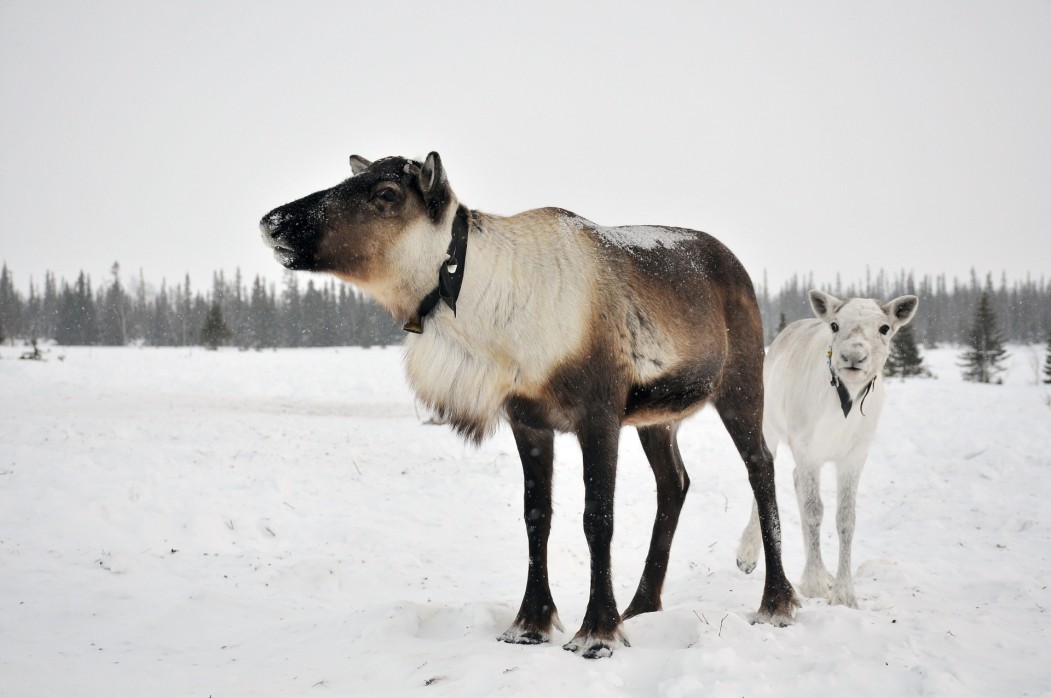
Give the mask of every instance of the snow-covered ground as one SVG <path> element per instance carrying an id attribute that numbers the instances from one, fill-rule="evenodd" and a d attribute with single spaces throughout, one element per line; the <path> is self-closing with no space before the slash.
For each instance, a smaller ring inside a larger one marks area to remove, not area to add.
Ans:
<path id="1" fill-rule="evenodd" d="M 587 661 L 562 650 L 560 642 L 538 647 L 510 646 L 494 640 L 514 619 L 526 576 L 526 541 L 520 508 L 522 482 L 513 441 L 506 428 L 478 449 L 463 444 L 444 427 L 421 424 L 402 376 L 400 349 L 332 349 L 251 352 L 137 348 L 51 348 L 46 362 L 16 361 L 21 348 L 0 347 L 0 695 L 7 696 L 607 696 L 1045 696 L 1051 694 L 1051 591 L 1051 387 L 1034 384 L 1043 348 L 1015 347 L 1004 386 L 962 383 L 952 347 L 925 353 L 937 380 L 884 381 L 888 404 L 860 490 L 854 558 L 860 611 L 807 599 L 794 625 L 782 629 L 748 623 L 760 600 L 763 568 L 747 577 L 734 566 L 735 544 L 751 507 L 745 472 L 714 412 L 705 410 L 681 430 L 682 451 L 693 481 L 673 550 L 662 612 L 626 622 L 631 645 L 606 660 Z M 583 500 L 579 451 L 571 439 L 559 437 L 551 561 L 553 592 L 569 637 L 577 628 L 586 605 L 589 561 L 580 523 Z M 614 553 L 615 590 L 622 606 L 631 598 L 644 559 L 655 503 L 653 481 L 636 438 L 623 432 Z M 797 580 L 804 560 L 789 458 L 781 456 L 778 473 L 786 571 Z M 834 563 L 835 537 L 826 515 L 826 559 Z"/>

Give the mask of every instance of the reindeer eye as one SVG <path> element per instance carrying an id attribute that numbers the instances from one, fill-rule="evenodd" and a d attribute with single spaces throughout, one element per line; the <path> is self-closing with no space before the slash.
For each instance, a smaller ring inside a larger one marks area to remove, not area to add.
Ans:
<path id="1" fill-rule="evenodd" d="M 890 329 L 889 325 L 884 324 L 879 328 L 879 332 L 883 335 L 887 335 Z"/>
<path id="2" fill-rule="evenodd" d="M 834 333 L 838 333 L 839 329 L 839 327 L 838 323 L 834 322 L 832 322 L 830 326 L 831 326 L 831 328 Z"/>
<path id="3" fill-rule="evenodd" d="M 373 193 L 373 199 L 380 199 L 387 202 L 396 202 L 399 198 L 399 192 L 393 187 L 388 186 L 379 189 Z"/>

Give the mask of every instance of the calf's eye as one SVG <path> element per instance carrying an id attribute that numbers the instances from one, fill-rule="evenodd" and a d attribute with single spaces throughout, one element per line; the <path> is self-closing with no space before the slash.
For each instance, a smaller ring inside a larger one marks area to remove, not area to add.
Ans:
<path id="1" fill-rule="evenodd" d="M 838 333 L 839 329 L 839 327 L 838 323 L 834 322 L 832 322 L 830 326 L 831 326 L 831 328 L 834 333 Z"/>
<path id="2" fill-rule="evenodd" d="M 889 332 L 890 328 L 889 325 L 884 324 L 879 328 L 879 332 L 883 335 L 885 335 Z"/>

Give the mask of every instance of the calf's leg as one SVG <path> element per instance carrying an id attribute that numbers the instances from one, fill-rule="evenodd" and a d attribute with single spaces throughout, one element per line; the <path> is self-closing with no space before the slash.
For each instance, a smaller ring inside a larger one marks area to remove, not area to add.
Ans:
<path id="1" fill-rule="evenodd" d="M 839 604 L 854 608 L 858 607 L 853 583 L 851 558 L 853 537 L 856 517 L 856 495 L 862 467 L 862 463 L 845 463 L 841 465 L 837 464 L 837 508 L 836 521 L 839 540 L 839 560 L 836 577 L 832 585 L 830 600 L 832 604 Z"/>
<path id="2" fill-rule="evenodd" d="M 746 574 L 750 574 L 757 565 L 759 553 L 762 549 L 762 544 L 758 508 L 757 503 L 753 497 L 750 517 L 739 541 L 736 558 L 737 567 Z"/>
<path id="3" fill-rule="evenodd" d="M 535 644 L 548 642 L 553 627 L 563 630 L 551 594 L 548 577 L 547 550 L 552 510 L 551 497 L 554 433 L 549 429 L 536 429 L 512 422 L 511 426 L 522 463 L 524 478 L 524 516 L 528 538 L 529 568 L 525 593 L 517 616 L 512 626 L 499 637 L 502 641 L 520 644 Z"/>
<path id="4" fill-rule="evenodd" d="M 655 477 L 657 493 L 657 508 L 650 545 L 640 583 L 633 599 L 623 614 L 624 619 L 643 613 L 661 610 L 661 593 L 667 569 L 671 545 L 681 510 L 689 485 L 689 480 L 677 444 L 678 423 L 638 428 L 639 436 Z"/>
<path id="5" fill-rule="evenodd" d="M 824 509 L 820 494 L 820 463 L 816 464 L 800 459 L 793 473 L 793 479 L 801 517 L 806 561 L 799 589 L 804 596 L 816 598 L 829 598 L 832 579 L 824 564 L 821 551 L 820 528 L 822 522 Z"/>

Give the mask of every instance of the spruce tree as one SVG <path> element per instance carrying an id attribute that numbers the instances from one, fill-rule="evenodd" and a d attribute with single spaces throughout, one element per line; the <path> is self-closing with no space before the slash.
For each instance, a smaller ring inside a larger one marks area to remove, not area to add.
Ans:
<path id="1" fill-rule="evenodd" d="M 41 315 L 39 319 L 39 333 L 42 337 L 55 339 L 57 331 L 60 305 L 60 299 L 57 282 L 53 272 L 45 272 L 44 292 L 41 305 Z"/>
<path id="2" fill-rule="evenodd" d="M 13 276 L 4 262 L 0 271 L 0 321 L 13 338 L 20 335 L 20 319 L 22 312 L 22 301 L 13 284 Z"/>
<path id="3" fill-rule="evenodd" d="M 1004 370 L 1003 362 L 1007 355 L 991 304 L 989 290 L 981 291 L 973 325 L 968 334 L 967 349 L 962 357 L 963 361 L 960 365 L 963 370 L 964 379 L 972 382 L 991 383 L 996 375 Z"/>
<path id="4" fill-rule="evenodd" d="M 1046 355 L 1043 369 L 1044 377 L 1044 384 L 1051 384 L 1051 333 L 1048 335 Z"/>
<path id="5" fill-rule="evenodd" d="M 123 346 L 127 344 L 128 336 L 128 299 L 120 280 L 120 266 L 115 261 L 111 268 L 112 282 L 102 296 L 102 301 L 99 308 L 100 314 L 100 340 L 103 345 L 116 346 Z"/>
<path id="6" fill-rule="evenodd" d="M 277 331 L 277 311 L 273 294 L 268 292 L 265 281 L 257 275 L 253 283 L 251 295 L 248 306 L 249 328 L 249 343 L 253 348 L 276 347 L 278 342 Z"/>
<path id="7" fill-rule="evenodd" d="M 935 310 L 929 312 L 927 319 L 927 326 L 924 335 L 924 339 L 923 343 L 925 348 L 930 349 L 935 349 L 938 345 L 938 329 L 937 312 Z"/>
<path id="8" fill-rule="evenodd" d="M 99 336 L 96 305 L 91 288 L 90 279 L 81 270 L 75 284 L 71 287 L 63 281 L 55 339 L 60 344 L 68 346 L 80 345 L 84 346 L 97 345 Z"/>
<path id="9" fill-rule="evenodd" d="M 911 325 L 907 324 L 900 328 L 894 337 L 887 362 L 884 371 L 885 375 L 906 377 L 919 376 L 929 376 L 930 372 L 923 366 L 923 359 L 917 346 Z"/>
<path id="10" fill-rule="evenodd" d="M 284 273 L 284 289 L 281 297 L 282 301 L 280 321 L 283 331 L 280 341 L 282 346 L 295 347 L 302 346 L 304 335 L 304 322 L 302 314 L 302 296 L 299 286 L 299 276 L 294 272 L 289 270 Z"/>
<path id="11" fill-rule="evenodd" d="M 212 301 L 213 302 L 200 331 L 200 343 L 209 349 L 213 350 L 217 350 L 218 346 L 226 342 L 231 338 L 233 333 L 226 324 L 223 318 L 221 309 L 218 299 Z"/>
<path id="12" fill-rule="evenodd" d="M 176 343 L 171 304 L 169 299 L 166 282 L 162 280 L 159 292 L 153 299 L 151 305 L 152 310 L 149 314 L 149 328 L 147 336 L 148 343 L 154 346 L 174 346 Z"/>

